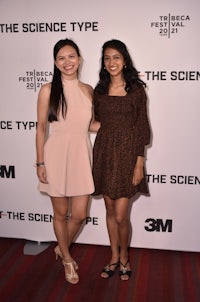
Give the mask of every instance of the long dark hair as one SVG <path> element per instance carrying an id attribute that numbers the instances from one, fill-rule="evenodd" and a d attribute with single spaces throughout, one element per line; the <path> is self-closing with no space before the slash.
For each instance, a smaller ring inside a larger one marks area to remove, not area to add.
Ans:
<path id="1" fill-rule="evenodd" d="M 67 108 L 66 101 L 64 96 L 60 70 L 56 67 L 55 62 L 57 55 L 57 54 L 61 48 L 68 45 L 74 48 L 77 53 L 77 54 L 80 58 L 80 52 L 78 46 L 72 40 L 68 39 L 63 39 L 58 41 L 55 45 L 53 50 L 54 64 L 54 69 L 52 81 L 51 86 L 50 101 L 49 108 L 48 121 L 50 122 L 57 121 L 58 119 L 58 111 L 61 107 L 63 119 L 64 117 L 65 119 Z"/>
<path id="2" fill-rule="evenodd" d="M 106 69 L 105 70 L 104 61 L 104 57 L 105 51 L 108 47 L 109 48 L 115 49 L 120 52 L 123 57 L 125 64 L 123 70 L 123 76 L 126 83 L 125 89 L 128 93 L 129 92 L 133 91 L 135 86 L 138 85 L 142 85 L 146 86 L 146 85 L 139 77 L 138 72 L 135 67 L 125 44 L 119 40 L 113 39 L 104 43 L 102 49 L 101 64 L 101 68 L 99 74 L 99 81 L 95 87 L 95 91 L 100 94 L 104 94 L 108 93 L 109 86 L 110 80 L 110 75 Z"/>

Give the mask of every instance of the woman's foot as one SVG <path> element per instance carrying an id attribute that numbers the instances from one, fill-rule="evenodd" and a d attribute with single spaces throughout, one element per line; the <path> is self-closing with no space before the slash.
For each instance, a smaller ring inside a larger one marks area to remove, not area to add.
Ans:
<path id="1" fill-rule="evenodd" d="M 59 246 L 57 245 L 54 249 L 55 254 L 56 256 L 56 260 L 57 260 L 59 256 L 62 260 L 62 257 L 63 259 L 61 251 Z"/>
<path id="2" fill-rule="evenodd" d="M 66 281 L 67 281 L 72 284 L 77 284 L 79 281 L 79 277 L 74 266 L 74 261 L 66 262 L 63 259 L 63 263 L 65 270 L 65 277 Z"/>
<path id="3" fill-rule="evenodd" d="M 62 260 L 63 258 L 62 253 L 59 246 L 58 245 L 54 248 L 55 256 L 56 254 L 56 260 L 57 260 L 59 256 Z M 77 265 L 76 261 L 73 260 L 75 269 L 78 270 L 78 263 Z"/>
<path id="4" fill-rule="evenodd" d="M 123 264 L 120 260 L 120 268 L 119 275 L 122 281 L 126 281 L 129 280 L 130 276 L 131 278 L 131 272 L 132 274 L 130 267 L 130 263 L 129 258 L 125 264 Z"/>
<path id="5" fill-rule="evenodd" d="M 101 277 L 105 279 L 107 279 L 113 276 L 117 267 L 119 266 L 119 261 L 115 263 L 109 264 L 106 266 L 104 268 L 101 273 Z"/>

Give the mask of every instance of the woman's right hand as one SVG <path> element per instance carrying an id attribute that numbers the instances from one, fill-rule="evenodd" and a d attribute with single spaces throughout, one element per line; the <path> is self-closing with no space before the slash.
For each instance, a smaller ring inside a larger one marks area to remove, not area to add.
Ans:
<path id="1" fill-rule="evenodd" d="M 48 183 L 47 179 L 47 175 L 45 166 L 40 166 L 38 167 L 37 168 L 37 174 L 39 181 L 46 184 Z"/>

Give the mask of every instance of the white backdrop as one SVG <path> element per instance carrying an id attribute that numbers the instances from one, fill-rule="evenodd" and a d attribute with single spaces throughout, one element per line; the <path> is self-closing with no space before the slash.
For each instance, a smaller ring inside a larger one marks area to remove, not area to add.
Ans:
<path id="1" fill-rule="evenodd" d="M 152 143 L 147 152 L 147 175 L 151 196 L 147 197 L 142 196 L 133 202 L 131 210 L 132 232 L 131 246 L 163 249 L 200 251 L 198 220 L 200 209 L 199 191 L 200 185 L 200 148 L 199 135 L 200 121 L 199 116 L 200 108 L 199 97 L 200 87 L 199 82 L 200 78 L 199 59 L 200 47 L 199 36 L 200 20 L 199 16 L 200 2 L 196 0 L 151 1 L 147 0 L 140 2 L 125 0 L 121 3 L 113 0 L 96 1 L 92 0 L 78 1 L 59 0 L 54 3 L 47 0 L 40 1 L 18 0 L 0 0 L 0 33 L 1 49 L 0 64 L 1 68 L 0 79 L 1 86 L 0 95 L 0 236 L 4 237 L 23 238 L 35 241 L 55 241 L 52 225 L 52 208 L 48 197 L 40 194 L 37 190 L 37 179 L 34 166 L 35 160 L 35 138 L 37 94 L 42 84 L 51 80 L 53 68 L 53 46 L 58 40 L 66 37 L 71 38 L 79 45 L 84 59 L 81 80 L 95 86 L 97 81 L 100 64 L 101 47 L 105 41 L 114 38 L 119 39 L 126 43 L 142 78 L 148 84 L 149 113 L 153 135 Z M 87 222 L 76 242 L 108 245 L 103 199 L 91 199 Z M 95 135 L 90 137 L 94 141 Z"/>

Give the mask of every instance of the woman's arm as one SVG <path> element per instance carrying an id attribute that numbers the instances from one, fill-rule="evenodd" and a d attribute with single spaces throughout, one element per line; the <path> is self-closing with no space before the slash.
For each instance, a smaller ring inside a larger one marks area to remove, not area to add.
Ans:
<path id="1" fill-rule="evenodd" d="M 134 168 L 133 174 L 133 178 L 132 182 L 134 186 L 137 186 L 141 181 L 144 177 L 144 157 L 140 156 L 138 156 L 137 159 L 136 164 Z"/>
<path id="2" fill-rule="evenodd" d="M 46 84 L 41 87 L 38 97 L 37 108 L 37 119 L 36 140 L 36 161 L 37 173 L 38 177 L 41 182 L 47 183 L 47 178 L 44 160 L 44 146 L 46 133 L 48 116 L 49 105 L 50 93 L 50 84 Z"/>
<path id="3" fill-rule="evenodd" d="M 89 128 L 89 131 L 94 132 L 98 132 L 99 129 L 101 125 L 100 122 L 95 119 L 95 113 L 94 109 L 95 103 L 95 99 L 94 101 L 95 96 L 93 92 L 93 88 L 91 92 L 91 89 L 90 91 L 92 98 L 93 107 L 92 108 L 92 117 Z"/>
<path id="4" fill-rule="evenodd" d="M 133 176 L 133 180 L 132 182 L 134 186 L 138 185 L 144 177 L 144 168 L 145 158 L 144 156 L 145 146 L 149 144 L 150 142 L 150 126 L 148 118 L 147 109 L 146 104 L 147 106 L 147 96 L 145 91 L 144 88 L 143 88 L 139 90 L 138 95 L 138 115 L 136 129 L 136 146 L 137 144 L 136 151 L 137 155 L 136 164 L 134 168 Z"/>
<path id="5" fill-rule="evenodd" d="M 92 117 L 89 128 L 89 131 L 94 132 L 98 132 L 98 131 L 100 127 L 100 122 L 99 122 L 95 120 L 94 109 L 92 109 Z"/>

